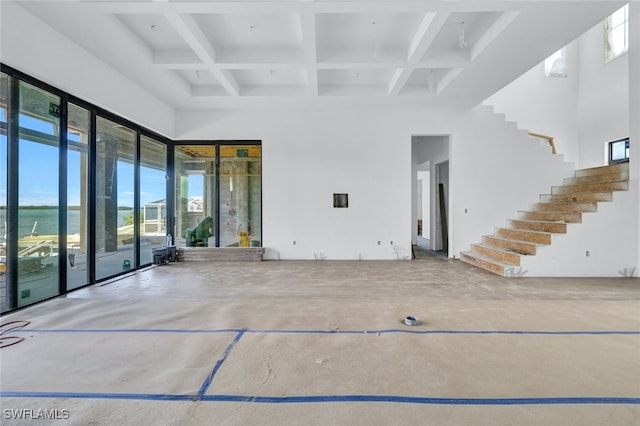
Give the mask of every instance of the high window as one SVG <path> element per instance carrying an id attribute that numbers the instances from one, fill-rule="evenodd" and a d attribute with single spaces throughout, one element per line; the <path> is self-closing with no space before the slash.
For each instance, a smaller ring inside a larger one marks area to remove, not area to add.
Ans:
<path id="1" fill-rule="evenodd" d="M 629 44 L 629 8 L 627 4 L 615 12 L 604 21 L 605 33 L 605 62 L 609 62 L 627 52 Z"/>
<path id="2" fill-rule="evenodd" d="M 545 60 L 544 66 L 545 76 L 548 77 L 567 77 L 567 70 L 566 47 L 563 47 Z"/>

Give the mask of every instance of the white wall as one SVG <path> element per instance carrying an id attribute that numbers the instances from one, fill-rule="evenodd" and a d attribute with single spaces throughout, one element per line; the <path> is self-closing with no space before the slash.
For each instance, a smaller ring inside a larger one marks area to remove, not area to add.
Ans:
<path id="1" fill-rule="evenodd" d="M 369 109 L 364 107 L 357 110 L 331 110 L 179 111 L 177 115 L 177 139 L 255 139 L 263 141 L 263 241 L 267 249 L 266 258 L 311 259 L 318 255 L 333 259 L 389 259 L 410 257 L 412 238 L 415 233 L 415 160 L 412 156 L 412 135 L 450 135 L 449 176 L 449 252 L 456 256 L 509 218 L 555 184 L 573 168 L 551 154 L 548 149 L 531 142 L 526 134 L 505 123 L 501 117 L 484 108 L 472 111 Z M 334 192 L 349 192 L 349 209 L 332 209 L 331 197 Z"/>
<path id="2" fill-rule="evenodd" d="M 628 61 L 629 63 L 629 98 L 630 148 L 631 152 L 630 169 L 630 179 L 637 189 L 638 193 L 635 209 L 636 217 L 640 215 L 639 211 L 640 199 L 640 154 L 640 112 L 640 3 L 636 2 L 630 2 L 630 9 L 630 49 Z M 636 247 L 640 247 L 640 225 L 639 223 L 636 243 Z M 638 249 L 638 256 L 636 264 L 640 269 L 640 249 Z M 640 276 L 640 271 L 637 271 L 636 276 Z"/>
<path id="3" fill-rule="evenodd" d="M 606 142 L 624 137 L 629 136 L 629 72 L 628 55 L 621 56 L 607 64 L 604 63 L 604 25 L 600 23 L 580 37 L 578 42 L 579 48 L 579 132 L 580 144 L 579 167 L 584 168 L 598 166 L 606 164 Z"/>
<path id="4" fill-rule="evenodd" d="M 418 171 L 418 184 L 417 199 L 418 219 L 422 220 L 422 237 L 426 239 L 431 239 L 431 233 L 430 227 L 431 219 L 431 171 Z M 419 169 L 430 170 L 430 165 L 428 161 L 422 165 L 419 165 Z"/>
<path id="5" fill-rule="evenodd" d="M 584 213 L 580 224 L 568 224 L 567 235 L 552 235 L 552 245 L 539 248 L 536 256 L 522 256 L 521 264 L 522 270 L 535 272 L 535 275 L 552 276 L 618 277 L 635 270 L 635 276 L 639 275 L 637 259 L 638 251 L 636 236 L 638 231 L 638 189 L 636 183 L 632 181 L 629 191 L 622 191 L 613 193 L 613 202 L 598 203 L 598 213 Z M 532 275 L 527 272 L 524 276 Z"/>
<path id="6" fill-rule="evenodd" d="M 13 2 L 0 2 L 2 37 L 0 41 L 0 58 L 2 62 L 51 85 L 128 119 L 170 137 L 174 134 L 174 110 L 93 55 L 89 53 Z"/>
<path id="7" fill-rule="evenodd" d="M 483 104 L 493 106 L 496 112 L 505 114 L 507 120 L 517 122 L 518 128 L 554 137 L 558 154 L 564 155 L 567 161 L 577 162 L 579 158 L 578 109 L 578 84 L 579 80 L 578 59 L 578 42 L 572 42 L 567 47 L 567 55 L 568 73 L 567 77 L 544 77 L 544 62 L 539 64 L 504 88 L 486 100 Z"/>

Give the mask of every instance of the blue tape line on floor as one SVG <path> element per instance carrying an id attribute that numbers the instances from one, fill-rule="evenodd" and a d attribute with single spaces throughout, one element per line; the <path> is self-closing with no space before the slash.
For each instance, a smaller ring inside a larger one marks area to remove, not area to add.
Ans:
<path id="1" fill-rule="evenodd" d="M 562 331 L 526 330 L 416 330 L 394 329 L 368 330 L 306 330 L 236 329 L 23 329 L 12 331 L 12 333 L 169 333 L 200 334 L 233 333 L 282 334 L 388 334 L 396 333 L 405 334 L 492 334 L 517 335 L 640 335 L 640 331 L 630 330 L 566 330 Z"/>
<path id="2" fill-rule="evenodd" d="M 200 400 L 206 392 L 211 384 L 212 381 L 215 376 L 235 345 L 237 344 L 244 334 L 244 330 L 240 330 L 237 334 L 233 341 L 229 344 L 225 351 L 223 355 L 216 363 L 213 369 L 207 377 L 203 383 L 197 394 L 196 399 Z"/>
<path id="3" fill-rule="evenodd" d="M 560 405 L 593 404 L 640 405 L 640 398 L 626 397 L 569 397 L 525 398 L 440 398 L 382 395 L 332 395 L 276 397 L 264 396 L 222 395 L 203 395 L 200 400 L 204 402 L 248 402 L 268 404 L 310 403 L 353 402 L 377 402 L 400 403 L 430 405 Z M 0 392 L 0 398 L 58 398 L 81 399 L 147 400 L 158 401 L 194 401 L 194 395 L 166 394 L 103 393 L 35 392 Z"/>

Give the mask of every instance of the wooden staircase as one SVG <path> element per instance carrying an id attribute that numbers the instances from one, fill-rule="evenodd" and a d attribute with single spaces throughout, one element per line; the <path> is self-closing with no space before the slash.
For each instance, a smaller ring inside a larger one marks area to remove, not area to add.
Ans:
<path id="1" fill-rule="evenodd" d="M 553 234 L 566 234 L 570 223 L 581 223 L 583 213 L 596 212 L 598 202 L 612 201 L 612 192 L 628 190 L 629 176 L 628 163 L 578 170 L 573 177 L 564 179 L 563 186 L 552 186 L 551 193 L 540 195 L 540 201 L 532 206 L 531 210 L 518 212 L 518 219 L 507 220 L 507 227 L 496 229 L 494 235 L 485 235 L 480 244 L 473 244 L 470 251 L 461 253 L 461 260 L 465 262 L 502 276 L 518 276 L 515 272 L 519 269 L 522 256 L 535 256 L 539 247 L 551 244 Z"/>

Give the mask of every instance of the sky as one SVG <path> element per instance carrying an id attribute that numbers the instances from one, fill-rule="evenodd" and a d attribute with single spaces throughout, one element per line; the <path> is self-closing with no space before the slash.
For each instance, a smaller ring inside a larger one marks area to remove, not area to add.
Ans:
<path id="1" fill-rule="evenodd" d="M 58 147 L 29 141 L 21 139 L 19 149 L 19 205 L 58 205 L 58 184 L 59 174 L 58 170 L 59 154 Z M 166 198 L 165 191 L 166 186 L 165 171 L 156 170 L 146 167 L 141 167 L 140 176 L 141 192 L 140 190 L 141 205 Z M 132 207 L 134 196 L 133 190 L 134 172 L 133 164 L 123 161 L 118 161 L 117 167 L 118 185 L 118 205 Z M 80 205 L 80 160 L 81 152 L 69 149 L 68 154 L 68 205 Z M 0 134 L 0 204 L 6 204 L 6 166 L 7 162 L 6 149 L 6 136 Z M 20 115 L 21 127 L 28 128 L 52 135 L 54 127 L 51 123 Z"/>

